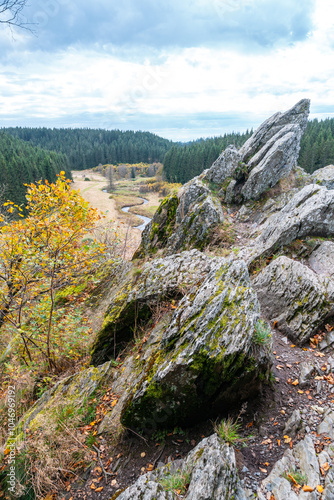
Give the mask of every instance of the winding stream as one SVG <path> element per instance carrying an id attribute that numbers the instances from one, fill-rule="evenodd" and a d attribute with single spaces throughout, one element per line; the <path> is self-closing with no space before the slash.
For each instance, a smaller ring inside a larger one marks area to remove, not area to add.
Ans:
<path id="1" fill-rule="evenodd" d="M 143 223 L 137 226 L 134 227 L 138 228 L 141 231 L 143 231 L 146 226 L 151 220 L 152 219 L 145 216 L 137 214 L 134 214 L 139 218 L 143 220 Z M 123 212 L 128 213 L 130 208 L 131 208 L 138 205 L 134 205 L 130 206 L 126 206 L 121 209 Z M 143 200 L 143 205 L 147 204 L 148 202 L 148 200 L 143 198 L 138 198 L 142 200 Z"/>

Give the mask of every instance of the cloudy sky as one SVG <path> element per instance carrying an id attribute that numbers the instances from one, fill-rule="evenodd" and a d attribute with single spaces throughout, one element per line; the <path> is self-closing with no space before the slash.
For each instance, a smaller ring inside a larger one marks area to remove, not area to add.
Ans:
<path id="1" fill-rule="evenodd" d="M 0 126 L 31 126 L 113 128 L 150 131 L 175 140 L 185 140 L 211 136 L 258 126 L 269 114 L 287 109 L 305 96 L 311 99 L 311 117 L 323 118 L 334 115 L 334 2 L 330 0 L 41 0 L 28 0 L 30 5 L 22 11 L 23 20 L 29 23 L 34 32 L 9 28 L 0 23 Z"/>

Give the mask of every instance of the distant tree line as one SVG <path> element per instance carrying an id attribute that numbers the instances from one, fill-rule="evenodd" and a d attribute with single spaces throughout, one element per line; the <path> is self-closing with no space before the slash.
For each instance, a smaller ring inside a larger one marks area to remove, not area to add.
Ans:
<path id="1" fill-rule="evenodd" d="M 329 118 L 319 121 L 316 119 L 309 121 L 305 132 L 301 141 L 301 147 L 299 159 L 299 165 L 309 173 L 313 173 L 315 170 L 334 163 L 334 118 Z"/>
<path id="2" fill-rule="evenodd" d="M 99 164 L 135 163 L 146 162 L 144 163 L 162 162 L 166 152 L 173 146 L 172 142 L 149 132 L 93 129 L 60 129 L 15 127 L 2 129 L 13 136 L 45 149 L 55 151 L 66 155 L 72 170 L 82 170 L 95 167 Z"/>
<path id="3" fill-rule="evenodd" d="M 26 203 L 25 196 L 26 191 L 25 184 L 47 179 L 50 182 L 54 182 L 57 178 L 57 174 L 61 171 L 65 171 L 67 178 L 71 178 L 71 173 L 67 157 L 63 155 L 50 151 L 46 151 L 40 148 L 35 147 L 23 141 L 13 137 L 0 130 L 0 180 L 1 202 L 8 199 L 19 205 Z"/>
<path id="4" fill-rule="evenodd" d="M 244 134 L 236 133 L 226 134 L 223 136 L 217 137 L 204 140 L 204 139 L 192 142 L 186 145 L 175 145 L 166 153 L 164 161 L 164 174 L 168 182 L 185 183 L 194 177 L 198 175 L 204 170 L 210 167 L 220 154 L 229 144 L 233 144 L 238 148 L 242 146 L 247 139 L 251 136 L 252 132 L 247 130 Z"/>

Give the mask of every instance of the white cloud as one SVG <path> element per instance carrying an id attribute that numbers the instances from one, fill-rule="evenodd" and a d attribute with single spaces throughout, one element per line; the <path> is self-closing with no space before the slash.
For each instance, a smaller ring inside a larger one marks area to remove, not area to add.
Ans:
<path id="1" fill-rule="evenodd" d="M 97 126 L 96 116 L 101 127 L 108 127 L 111 122 L 115 128 L 130 128 L 138 117 L 139 129 L 149 129 L 154 121 L 155 131 L 160 118 L 161 125 L 158 129 L 161 134 L 185 139 L 194 138 L 199 135 L 211 135 L 228 131 L 228 122 L 223 118 L 239 117 L 239 128 L 233 119 L 233 130 L 243 130 L 248 126 L 246 119 L 250 120 L 249 127 L 259 123 L 273 112 L 286 109 L 302 98 L 311 97 L 313 113 L 323 112 L 328 105 L 328 114 L 333 110 L 334 98 L 334 81 L 333 32 L 334 8 L 328 0 L 317 0 L 314 16 L 314 28 L 306 39 L 271 49 L 250 53 L 230 47 L 201 47 L 170 49 L 166 48 L 143 53 L 140 57 L 123 57 L 128 53 L 109 44 L 92 46 L 78 45 L 50 53 L 40 50 L 12 51 L 12 56 L 0 61 L 0 118 L 3 125 L 17 121 L 17 126 L 31 119 L 31 123 L 66 125 L 79 125 L 88 126 L 91 114 L 91 126 Z M 23 47 L 26 34 L 15 42 L 8 41 L 12 46 Z M 260 0 L 243 0 L 244 7 L 264 1 Z M 177 122 L 179 128 L 182 118 L 184 124 L 179 134 L 173 125 Z M 203 0 L 197 0 L 198 8 L 205 5 Z M 222 128 L 219 133 L 219 116 L 222 121 Z"/>

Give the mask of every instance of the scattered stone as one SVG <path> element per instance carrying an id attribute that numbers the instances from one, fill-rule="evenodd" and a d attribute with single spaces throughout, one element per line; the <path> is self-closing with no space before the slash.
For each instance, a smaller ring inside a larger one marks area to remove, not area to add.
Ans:
<path id="1" fill-rule="evenodd" d="M 318 434 L 324 434 L 328 436 L 333 440 L 334 438 L 334 412 L 331 410 L 327 410 L 324 417 L 323 421 L 318 425 L 317 430 Z"/>
<path id="2" fill-rule="evenodd" d="M 285 426 L 283 431 L 283 435 L 287 435 L 290 437 L 294 437 L 297 433 L 299 431 L 302 429 L 302 420 L 300 412 L 301 411 L 297 409 L 295 410 L 294 410 L 291 416 L 288 420 Z"/>
<path id="3" fill-rule="evenodd" d="M 299 366 L 300 371 L 299 380 L 299 385 L 302 389 L 303 388 L 307 386 L 309 381 L 310 380 L 315 369 L 315 367 L 312 363 L 308 362 L 301 362 Z"/>

